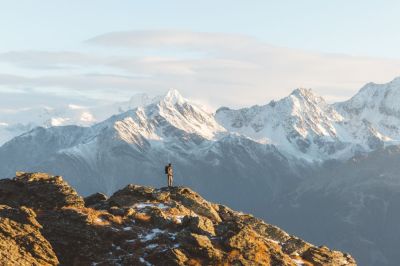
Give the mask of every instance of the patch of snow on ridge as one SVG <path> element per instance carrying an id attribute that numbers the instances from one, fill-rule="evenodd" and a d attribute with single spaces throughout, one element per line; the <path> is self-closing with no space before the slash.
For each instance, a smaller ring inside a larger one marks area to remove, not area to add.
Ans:
<path id="1" fill-rule="evenodd" d="M 144 259 L 145 258 L 140 257 L 139 259 L 141 263 L 143 263 L 147 266 L 151 266 L 153 265 Z"/>
<path id="2" fill-rule="evenodd" d="M 157 235 L 160 234 L 164 233 L 166 231 L 161 230 L 157 228 L 154 229 L 153 229 L 146 235 L 139 235 L 139 238 L 144 242 L 150 241 L 151 240 L 155 238 L 156 238 Z"/>
<path id="3" fill-rule="evenodd" d="M 79 120 L 82 122 L 87 123 L 95 122 L 96 120 L 93 115 L 89 112 L 83 112 L 81 115 Z"/>
<path id="4" fill-rule="evenodd" d="M 301 266 L 305 265 L 305 262 L 303 260 L 299 259 L 292 259 L 293 261 L 296 265 L 297 266 Z"/>
<path id="5" fill-rule="evenodd" d="M 170 207 L 162 203 L 138 203 L 133 206 L 133 208 L 142 209 L 148 207 L 156 207 L 162 209 L 167 209 Z"/>
<path id="6" fill-rule="evenodd" d="M 69 109 L 76 110 L 86 109 L 87 107 L 82 106 L 74 104 L 69 104 L 68 107 Z"/>
<path id="7" fill-rule="evenodd" d="M 53 118 L 51 118 L 50 121 L 50 125 L 53 126 L 59 126 L 63 125 L 70 120 L 69 118 L 57 117 Z"/>

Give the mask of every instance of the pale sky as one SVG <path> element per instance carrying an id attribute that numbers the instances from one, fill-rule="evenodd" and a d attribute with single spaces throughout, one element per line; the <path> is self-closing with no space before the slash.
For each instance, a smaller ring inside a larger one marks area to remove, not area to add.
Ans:
<path id="1" fill-rule="evenodd" d="M 221 0 L 217 1 L 164 1 L 40 0 L 4 0 L 0 4 L 0 105 L 9 108 L 19 108 L 26 104 L 43 104 L 47 102 L 67 102 L 71 104 L 84 101 L 97 101 L 101 100 L 120 101 L 138 93 L 160 94 L 173 87 L 182 92 L 186 97 L 195 99 L 215 108 L 222 105 L 236 107 L 267 103 L 271 100 L 282 98 L 298 87 L 309 87 L 331 102 L 347 99 L 367 82 L 387 82 L 400 75 L 400 35 L 397 30 L 400 23 L 400 1 L 341 0 L 329 1 L 314 0 L 292 1 Z"/>

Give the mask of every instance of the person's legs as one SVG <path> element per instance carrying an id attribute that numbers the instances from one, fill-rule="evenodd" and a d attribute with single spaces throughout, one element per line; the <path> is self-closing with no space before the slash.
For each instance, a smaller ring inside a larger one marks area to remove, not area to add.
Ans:
<path id="1" fill-rule="evenodd" d="M 171 187 L 172 185 L 172 179 L 171 175 L 168 175 L 168 187 Z"/>

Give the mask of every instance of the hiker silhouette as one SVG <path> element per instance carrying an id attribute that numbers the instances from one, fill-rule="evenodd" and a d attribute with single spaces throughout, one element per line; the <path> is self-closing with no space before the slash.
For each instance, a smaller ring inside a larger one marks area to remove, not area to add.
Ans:
<path id="1" fill-rule="evenodd" d="M 168 187 L 172 187 L 173 181 L 173 170 L 172 165 L 170 162 L 169 164 L 165 166 L 165 174 L 167 175 L 167 179 Z"/>

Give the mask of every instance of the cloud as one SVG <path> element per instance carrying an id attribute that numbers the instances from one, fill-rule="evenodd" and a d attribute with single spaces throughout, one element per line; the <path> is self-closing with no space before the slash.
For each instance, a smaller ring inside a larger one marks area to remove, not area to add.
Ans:
<path id="1" fill-rule="evenodd" d="M 0 54 L 0 63 L 34 71 L 32 75 L 24 75 L 0 73 L 0 93 L 2 88 L 15 89 L 32 88 L 36 91 L 80 97 L 101 98 L 120 100 L 139 92 L 146 92 L 152 94 L 159 94 L 172 87 L 179 89 L 189 98 L 194 98 L 214 107 L 225 105 L 236 107 L 253 104 L 262 104 L 274 99 L 284 97 L 293 89 L 299 87 L 311 87 L 330 101 L 342 100 L 351 96 L 363 85 L 368 82 L 386 82 L 400 74 L 400 60 L 359 57 L 335 54 L 326 54 L 273 46 L 251 37 L 233 34 L 192 32 L 186 31 L 158 30 L 160 31 L 133 31 L 108 33 L 90 39 L 84 42 L 94 48 L 90 52 L 76 51 L 61 51 L 57 52 L 39 51 L 16 51 Z"/>
<path id="2" fill-rule="evenodd" d="M 0 62 L 5 62 L 12 63 L 18 66 L 25 67 L 44 69 L 53 69 L 68 68 L 80 66 L 80 67 L 93 65 L 102 64 L 101 60 L 97 56 L 93 56 L 89 54 L 85 54 L 77 52 L 64 51 L 60 52 L 34 51 L 11 51 L 4 53 L 0 54 Z"/>
<path id="3" fill-rule="evenodd" d="M 154 30 L 152 31 L 135 31 L 115 32 L 107 33 L 90 39 L 85 42 L 92 44 L 97 44 L 112 47 L 119 46 L 117 47 L 156 49 L 165 49 L 184 50 L 210 53 L 214 52 L 246 50 L 248 48 L 254 48 L 260 46 L 265 46 L 266 44 L 261 43 L 254 38 L 244 35 L 220 33 L 196 32 L 189 31 L 167 30 Z"/>

